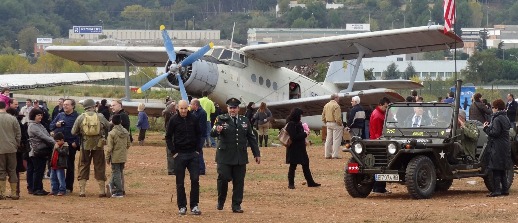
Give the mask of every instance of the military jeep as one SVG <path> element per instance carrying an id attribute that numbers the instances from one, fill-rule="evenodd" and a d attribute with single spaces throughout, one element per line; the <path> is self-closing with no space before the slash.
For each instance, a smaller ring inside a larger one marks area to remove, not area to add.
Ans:
<path id="1" fill-rule="evenodd" d="M 483 125 L 478 126 L 480 134 L 477 144 L 476 155 L 474 159 L 464 153 L 461 145 L 463 138 L 462 130 L 456 128 L 457 122 L 457 113 L 453 105 L 445 103 L 393 103 L 387 108 L 382 136 L 380 139 L 370 140 L 353 137 L 350 144 L 346 146 L 345 152 L 350 152 L 352 156 L 346 165 L 344 179 L 346 191 L 354 198 L 366 198 L 371 192 L 375 181 L 404 184 L 412 197 L 418 199 L 430 198 L 437 191 L 448 191 L 454 179 L 473 177 L 482 177 L 488 190 L 492 190 L 492 183 L 490 183 L 492 171 L 487 171 L 484 160 L 484 148 L 488 136 L 482 131 Z M 514 173 L 511 169 L 507 174 L 508 186 L 512 184 Z M 512 146 L 514 163 L 516 166 L 516 143 L 513 139 Z M 416 112 L 421 112 L 422 119 L 413 118 Z"/>

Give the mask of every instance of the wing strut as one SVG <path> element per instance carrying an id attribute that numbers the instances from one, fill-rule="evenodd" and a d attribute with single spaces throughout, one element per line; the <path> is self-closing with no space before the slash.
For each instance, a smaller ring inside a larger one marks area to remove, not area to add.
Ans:
<path id="1" fill-rule="evenodd" d="M 118 55 L 119 58 L 123 61 L 125 69 L 125 98 L 122 99 L 125 101 L 131 101 L 130 90 L 130 82 L 129 71 L 129 67 L 131 63 L 130 59 L 126 58 L 121 55 Z"/>
<path id="2" fill-rule="evenodd" d="M 347 92 L 352 92 L 353 87 L 360 65 L 365 54 L 369 54 L 373 52 L 369 49 L 357 43 L 352 44 L 357 48 L 358 52 L 359 52 L 358 57 L 354 66 L 354 69 L 352 74 L 350 78 L 351 78 L 347 89 L 344 91 Z"/>

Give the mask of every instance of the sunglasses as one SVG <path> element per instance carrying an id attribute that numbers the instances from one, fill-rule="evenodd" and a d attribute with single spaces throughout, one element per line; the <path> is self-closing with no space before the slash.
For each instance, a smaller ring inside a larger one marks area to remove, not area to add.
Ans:
<path id="1" fill-rule="evenodd" d="M 236 106 L 230 106 L 227 108 L 232 109 L 236 109 L 238 107 Z"/>

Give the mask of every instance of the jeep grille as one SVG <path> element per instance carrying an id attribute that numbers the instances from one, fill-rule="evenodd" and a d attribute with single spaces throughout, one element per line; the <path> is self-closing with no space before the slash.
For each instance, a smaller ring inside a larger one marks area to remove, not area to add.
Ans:
<path id="1" fill-rule="evenodd" d="M 388 164 L 387 149 L 384 147 L 367 147 L 366 150 L 364 159 L 373 159 L 370 157 L 374 157 L 374 163 L 370 160 L 364 160 L 364 163 L 374 165 L 370 167 L 386 167 Z M 371 156 L 368 155 L 370 154 Z"/>

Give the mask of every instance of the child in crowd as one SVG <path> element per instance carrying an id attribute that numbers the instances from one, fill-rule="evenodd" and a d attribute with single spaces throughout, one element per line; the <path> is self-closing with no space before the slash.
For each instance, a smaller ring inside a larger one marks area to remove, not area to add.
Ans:
<path id="1" fill-rule="evenodd" d="M 59 132 L 54 135 L 54 139 L 56 143 L 53 150 L 51 158 L 51 169 L 50 173 L 51 185 L 51 193 L 48 194 L 50 195 L 64 196 L 66 192 L 65 171 L 67 167 L 68 153 L 69 149 L 68 144 L 64 141 L 64 137 L 63 133 Z"/>
<path id="2" fill-rule="evenodd" d="M 130 140 L 129 133 L 121 124 L 121 116 L 117 114 L 112 117 L 113 129 L 109 133 L 107 139 L 107 146 L 105 150 L 105 158 L 107 164 L 111 164 L 112 174 L 110 182 L 107 186 L 108 188 L 107 192 L 111 194 L 111 197 L 116 198 L 122 198 L 124 194 L 124 174 L 123 176 L 124 165 L 127 159 L 127 150 L 131 144 Z"/>

